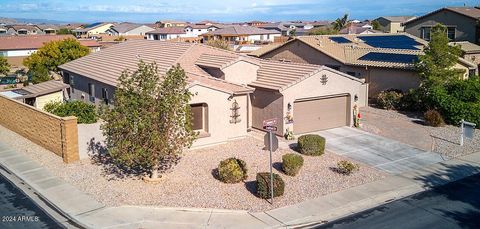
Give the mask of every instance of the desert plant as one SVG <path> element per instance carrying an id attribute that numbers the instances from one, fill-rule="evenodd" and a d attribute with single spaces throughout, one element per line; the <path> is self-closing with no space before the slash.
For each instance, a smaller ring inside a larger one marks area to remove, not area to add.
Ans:
<path id="1" fill-rule="evenodd" d="M 271 186 L 270 188 L 271 174 L 268 172 L 264 172 L 260 173 L 257 173 L 256 180 L 257 193 L 258 197 L 265 199 L 267 199 L 271 197 Z M 280 175 L 273 173 L 273 196 L 276 197 L 280 196 L 284 194 L 285 184 L 283 180 L 280 176 Z"/>
<path id="2" fill-rule="evenodd" d="M 445 124 L 443 119 L 441 115 L 438 111 L 434 110 L 429 110 L 424 113 L 424 118 L 427 125 L 435 127 L 443 126 Z"/>
<path id="3" fill-rule="evenodd" d="M 220 162 L 220 163 L 218 167 L 218 175 L 220 180 L 225 183 L 237 183 L 244 180 L 248 177 L 247 174 L 247 169 L 246 164 L 243 160 L 235 158 L 229 158 Z"/>
<path id="4" fill-rule="evenodd" d="M 56 115 L 61 117 L 72 116 L 76 116 L 78 123 L 95 123 L 97 120 L 97 115 L 94 104 L 89 104 L 82 101 L 73 101 L 64 103 L 59 101 L 54 101 L 46 104 L 43 109 L 48 112 Z"/>
<path id="5" fill-rule="evenodd" d="M 379 93 L 376 97 L 376 102 L 379 107 L 383 109 L 389 110 L 396 109 L 399 105 L 403 95 L 400 91 L 396 90 L 387 90 Z"/>
<path id="6" fill-rule="evenodd" d="M 350 175 L 351 174 L 355 171 L 359 170 L 359 165 L 345 160 L 344 160 L 337 162 L 337 171 L 342 174 L 346 175 Z"/>
<path id="7" fill-rule="evenodd" d="M 298 137 L 298 148 L 299 152 L 305 155 L 314 156 L 319 156 L 323 154 L 325 149 L 326 139 L 318 135 L 310 134 Z"/>
<path id="8" fill-rule="evenodd" d="M 294 176 L 297 175 L 302 166 L 304 161 L 302 156 L 297 154 L 291 153 L 290 153 L 282 156 L 282 169 L 285 173 L 286 174 L 290 176 Z"/>

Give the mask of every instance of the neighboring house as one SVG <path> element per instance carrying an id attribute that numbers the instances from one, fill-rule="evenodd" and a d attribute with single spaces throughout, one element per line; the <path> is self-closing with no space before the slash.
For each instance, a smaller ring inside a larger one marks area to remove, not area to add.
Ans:
<path id="1" fill-rule="evenodd" d="M 405 32 L 421 38 L 427 41 L 430 41 L 431 32 L 431 28 L 437 24 L 442 24 L 446 26 L 448 38 L 452 41 L 467 41 L 478 44 L 480 40 L 480 30 L 478 22 L 480 18 L 480 9 L 473 7 L 448 7 L 446 8 L 442 8 L 427 14 L 408 21 L 403 24 L 405 28 Z"/>
<path id="2" fill-rule="evenodd" d="M 7 32 L 8 29 L 6 28 L 8 27 L 2 26 L 0 24 L 0 36 L 8 35 Z"/>
<path id="3" fill-rule="evenodd" d="M 380 17 L 374 20 L 378 22 L 380 26 L 379 30 L 386 33 L 395 33 L 404 32 L 404 26 L 401 24 L 406 23 L 406 22 L 415 18 L 415 16 L 383 16 L 385 17 Z"/>
<path id="4" fill-rule="evenodd" d="M 61 81 L 50 80 L 52 81 L 48 81 L 14 90 L 0 92 L 0 95 L 17 100 L 41 110 L 43 110 L 46 103 L 53 102 L 63 102 L 64 100 L 65 89 L 69 88 L 69 85 L 64 83 Z"/>
<path id="5" fill-rule="evenodd" d="M 480 65 L 480 46 L 467 41 L 462 41 L 458 42 L 450 42 L 450 45 L 459 45 L 462 51 L 462 57 L 469 62 L 477 64 L 477 66 Z"/>
<path id="6" fill-rule="evenodd" d="M 166 27 L 162 28 L 159 28 L 155 30 L 146 33 L 146 36 L 147 40 L 169 40 L 174 39 L 183 38 L 187 37 L 187 35 L 184 27 Z"/>
<path id="7" fill-rule="evenodd" d="M 339 34 L 366 34 L 383 33 L 380 31 L 374 30 L 368 27 L 357 26 L 356 24 L 350 24 L 350 25 L 343 29 L 339 31 Z"/>
<path id="8" fill-rule="evenodd" d="M 44 34 L 41 29 L 34 25 L 10 25 L 6 27 L 8 28 L 7 33 L 9 35 L 40 35 Z"/>
<path id="9" fill-rule="evenodd" d="M 40 24 L 36 26 L 39 28 L 40 28 L 43 33 L 43 34 L 48 35 L 55 35 L 59 29 L 59 26 L 55 25 L 44 24 Z"/>
<path id="10" fill-rule="evenodd" d="M 59 66 L 62 71 L 64 82 L 70 84 L 69 94 L 72 99 L 88 101 L 97 105 L 104 104 L 115 105 L 114 94 L 120 76 L 126 68 L 133 72 L 141 59 L 147 63 L 156 62 L 160 74 L 165 74 L 171 66 L 178 64 L 184 69 L 188 77 L 188 88 L 194 95 L 190 103 L 193 115 L 193 129 L 200 133 L 193 146 L 202 146 L 219 143 L 247 136 L 247 131 L 252 128 L 261 129 L 263 120 L 274 118 L 278 119 L 278 135 L 283 135 L 288 128 L 296 133 L 303 133 L 343 126 L 352 126 L 354 105 L 361 107 L 366 105 L 367 88 L 365 83 L 361 80 L 324 66 L 317 65 L 289 63 L 259 59 L 212 47 L 203 44 L 142 40 L 131 40 Z"/>
<path id="11" fill-rule="evenodd" d="M 154 28 L 145 25 L 132 23 L 124 22 L 126 23 L 122 23 L 118 24 L 107 30 L 107 33 L 114 36 L 129 36 L 133 35 L 140 36 L 138 35 L 143 36 L 148 32 L 155 30 Z"/>
<path id="12" fill-rule="evenodd" d="M 277 31 L 272 30 L 268 30 L 260 28 L 249 26 L 232 25 L 230 26 L 203 34 L 204 41 L 213 40 L 223 40 L 231 43 L 240 44 L 246 44 L 258 42 L 265 43 L 274 42 L 274 37 L 280 37 L 281 33 Z"/>
<path id="13" fill-rule="evenodd" d="M 187 25 L 189 23 L 182 21 L 167 20 L 164 20 L 156 22 L 158 28 L 176 27 L 183 27 Z"/>
<path id="14" fill-rule="evenodd" d="M 40 48 L 46 43 L 53 41 L 63 40 L 68 38 L 75 39 L 74 35 L 39 35 L 33 36 L 0 36 L 0 56 L 6 57 L 9 63 L 14 66 L 22 66 L 23 59 L 29 56 Z M 100 48 L 100 44 L 93 40 L 78 40 L 83 45 L 89 47 L 92 52 L 97 52 Z"/>
<path id="15" fill-rule="evenodd" d="M 307 35 L 307 34 L 311 29 L 323 27 L 327 26 L 331 24 L 331 22 L 327 21 L 321 21 L 305 22 L 300 21 L 296 22 L 281 22 L 269 23 L 257 26 L 261 28 L 269 30 L 275 30 L 282 33 L 283 36 L 289 36 L 294 29 L 295 31 L 295 35 Z"/>
<path id="16" fill-rule="evenodd" d="M 78 29 L 73 30 L 77 37 L 91 37 L 100 34 L 106 34 L 108 30 L 114 26 L 115 25 L 113 23 L 99 22 L 85 26 L 84 28 Z"/>
<path id="17" fill-rule="evenodd" d="M 424 41 L 409 35 L 403 34 L 367 34 L 365 35 L 335 35 L 313 36 L 298 37 L 278 46 L 271 46 L 251 52 L 249 55 L 255 56 L 265 59 L 270 59 L 283 61 L 324 65 L 361 79 L 365 79 L 369 86 L 369 96 L 373 97 L 383 90 L 392 89 L 398 89 L 404 91 L 409 89 L 418 87 L 420 79 L 414 67 L 414 62 L 418 60 L 418 55 L 423 55 L 423 48 L 427 43 Z M 477 73 L 477 65 L 460 58 L 458 64 L 454 67 L 465 70 L 464 78 Z"/>
<path id="18" fill-rule="evenodd" d="M 222 25 L 214 24 L 190 24 L 186 26 L 185 25 L 184 30 L 186 34 L 186 37 L 198 37 L 206 33 L 219 29 L 224 27 Z"/>

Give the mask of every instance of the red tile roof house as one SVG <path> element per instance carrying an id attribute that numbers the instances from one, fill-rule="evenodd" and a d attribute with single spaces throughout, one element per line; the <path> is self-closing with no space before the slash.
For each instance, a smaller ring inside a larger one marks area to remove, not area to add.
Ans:
<path id="1" fill-rule="evenodd" d="M 352 125 L 352 111 L 356 103 L 359 107 L 366 106 L 367 86 L 364 81 L 324 66 L 305 64 L 297 64 L 259 59 L 199 44 L 180 42 L 141 40 L 130 40 L 59 66 L 65 82 L 71 85 L 70 95 L 72 99 L 88 101 L 98 105 L 102 103 L 115 104 L 114 92 L 120 75 L 126 69 L 135 70 L 140 59 L 148 63 L 155 61 L 159 67 L 161 74 L 165 74 L 172 65 L 179 64 L 185 69 L 189 82 L 189 90 L 195 95 L 191 101 L 191 105 L 194 116 L 194 129 L 200 132 L 200 137 L 194 142 L 194 147 L 216 144 L 247 136 L 248 130 L 252 128 L 261 129 L 263 120 L 274 118 L 278 120 L 278 135 L 283 135 L 288 128 L 298 134 L 342 126 Z"/>
<path id="2" fill-rule="evenodd" d="M 71 35 L 31 35 L 29 36 L 0 36 L 0 56 L 6 57 L 9 63 L 14 66 L 22 66 L 23 59 L 29 56 L 40 48 L 46 43 L 53 41 L 63 40 L 68 38 L 75 39 L 75 37 Z M 90 48 L 92 52 L 97 52 L 100 48 L 100 44 L 95 41 L 91 40 L 78 40 L 81 44 Z"/>

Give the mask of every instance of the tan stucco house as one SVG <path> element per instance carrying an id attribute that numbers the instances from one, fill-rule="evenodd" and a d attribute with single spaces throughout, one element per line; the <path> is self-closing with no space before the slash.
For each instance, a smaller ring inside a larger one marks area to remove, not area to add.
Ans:
<path id="1" fill-rule="evenodd" d="M 403 23 L 404 23 L 415 18 L 415 16 L 384 16 L 373 20 L 378 22 L 380 26 L 378 29 L 383 32 L 388 33 L 397 33 L 404 32 L 404 28 Z"/>
<path id="2" fill-rule="evenodd" d="M 159 67 L 161 74 L 165 74 L 170 67 L 178 63 L 186 72 L 189 82 L 189 90 L 195 94 L 191 102 L 194 119 L 194 129 L 200 132 L 199 138 L 195 141 L 194 146 L 203 146 L 225 142 L 229 140 L 245 137 L 251 128 L 262 129 L 262 120 L 274 118 L 278 119 L 278 135 L 283 135 L 288 128 L 296 133 L 303 133 L 336 127 L 352 125 L 352 112 L 355 105 L 359 107 L 365 106 L 368 88 L 364 81 L 327 67 L 318 65 L 290 63 L 259 59 L 199 44 L 176 42 L 141 40 L 132 40 L 59 66 L 63 73 L 64 82 L 70 84 L 69 94 L 72 99 L 88 101 L 97 104 L 115 104 L 114 92 L 120 75 L 124 69 L 135 70 L 140 59 L 148 63 L 155 61 Z"/>
<path id="3" fill-rule="evenodd" d="M 414 67 L 414 62 L 418 59 L 418 55 L 423 55 L 423 47 L 428 44 L 424 41 L 408 34 L 384 34 L 340 35 L 304 36 L 300 36 L 281 45 L 269 46 L 252 52 L 248 54 L 259 58 L 286 62 L 305 63 L 320 65 L 324 65 L 342 72 L 359 79 L 364 79 L 369 85 L 369 89 L 368 96 L 373 97 L 383 90 L 394 89 L 405 91 L 419 86 L 420 79 Z M 455 68 L 463 69 L 465 73 L 464 78 L 477 73 L 477 65 L 461 58 Z"/>

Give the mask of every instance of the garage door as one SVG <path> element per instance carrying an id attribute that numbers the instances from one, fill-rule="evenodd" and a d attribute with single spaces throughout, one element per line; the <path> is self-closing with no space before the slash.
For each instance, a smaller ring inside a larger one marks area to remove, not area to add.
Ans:
<path id="1" fill-rule="evenodd" d="M 298 134 L 339 127 L 348 125 L 349 103 L 349 97 L 347 95 L 334 97 L 324 98 L 296 101 L 294 103 L 294 133 Z"/>

